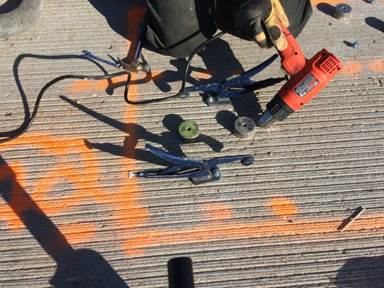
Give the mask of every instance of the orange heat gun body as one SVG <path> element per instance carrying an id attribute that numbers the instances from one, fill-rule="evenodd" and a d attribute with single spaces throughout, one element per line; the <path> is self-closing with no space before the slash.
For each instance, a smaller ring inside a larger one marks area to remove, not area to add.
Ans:
<path id="1" fill-rule="evenodd" d="M 288 45 L 287 48 L 281 51 L 278 50 L 281 60 L 282 67 L 289 76 L 289 80 L 284 85 L 275 96 L 267 105 L 266 111 L 259 117 L 258 122 L 259 126 L 265 127 L 273 123 L 277 120 L 282 121 L 290 114 L 299 110 L 325 88 L 329 83 L 342 68 L 342 65 L 339 59 L 325 49 L 321 50 L 311 59 L 306 59 L 297 41 L 287 28 L 283 28 L 283 32 L 287 40 Z"/>

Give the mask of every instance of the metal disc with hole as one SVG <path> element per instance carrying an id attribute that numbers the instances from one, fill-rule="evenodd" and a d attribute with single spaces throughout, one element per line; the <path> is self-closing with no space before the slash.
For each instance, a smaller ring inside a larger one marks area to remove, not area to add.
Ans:
<path id="1" fill-rule="evenodd" d="M 234 134 L 238 137 L 242 139 L 246 139 L 251 138 L 254 134 L 256 126 L 255 122 L 250 118 L 246 117 L 240 117 L 235 121 L 234 126 Z"/>
<path id="2" fill-rule="evenodd" d="M 334 17 L 338 19 L 345 18 L 349 18 L 352 12 L 352 7 L 347 4 L 343 3 L 341 3 L 336 5 L 334 13 Z"/>
<path id="3" fill-rule="evenodd" d="M 188 120 L 187 120 L 185 121 L 184 121 L 179 125 L 178 130 L 179 134 L 184 141 L 188 142 L 192 142 L 196 141 L 199 135 L 199 128 L 196 122 Z"/>

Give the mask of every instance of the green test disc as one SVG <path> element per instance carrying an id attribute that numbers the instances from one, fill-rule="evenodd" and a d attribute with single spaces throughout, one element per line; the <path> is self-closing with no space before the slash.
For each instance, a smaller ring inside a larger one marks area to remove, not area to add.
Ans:
<path id="1" fill-rule="evenodd" d="M 198 125 L 194 121 L 186 120 L 181 123 L 178 128 L 178 131 L 180 135 L 186 142 L 190 142 L 195 140 L 198 138 L 199 134 L 199 129 Z"/>

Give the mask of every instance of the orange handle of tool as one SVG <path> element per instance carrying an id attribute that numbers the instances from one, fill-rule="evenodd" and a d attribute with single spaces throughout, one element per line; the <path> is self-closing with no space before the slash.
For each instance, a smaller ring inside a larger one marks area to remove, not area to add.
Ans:
<path id="1" fill-rule="evenodd" d="M 277 97 L 280 97 L 286 105 L 290 107 L 294 111 L 299 110 L 303 105 L 307 103 L 326 87 L 329 83 L 341 69 L 342 65 L 339 59 L 325 49 L 324 49 L 319 52 L 311 59 L 306 61 L 305 65 L 302 69 L 289 79 L 277 94 Z"/>
<path id="2" fill-rule="evenodd" d="M 278 50 L 279 56 L 280 54 L 282 68 L 288 73 L 288 75 L 292 76 L 303 70 L 305 66 L 307 61 L 303 52 L 299 44 L 295 38 L 287 28 L 281 25 L 281 30 L 287 41 L 287 48 L 283 50 Z"/>

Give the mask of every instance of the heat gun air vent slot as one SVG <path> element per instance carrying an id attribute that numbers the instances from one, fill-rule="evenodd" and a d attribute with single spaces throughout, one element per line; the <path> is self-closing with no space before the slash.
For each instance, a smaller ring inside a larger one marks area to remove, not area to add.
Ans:
<path id="1" fill-rule="evenodd" d="M 341 68 L 339 64 L 339 61 L 333 57 L 329 56 L 331 57 L 327 57 L 321 64 L 320 67 L 325 73 L 332 74 L 336 73 Z"/>

